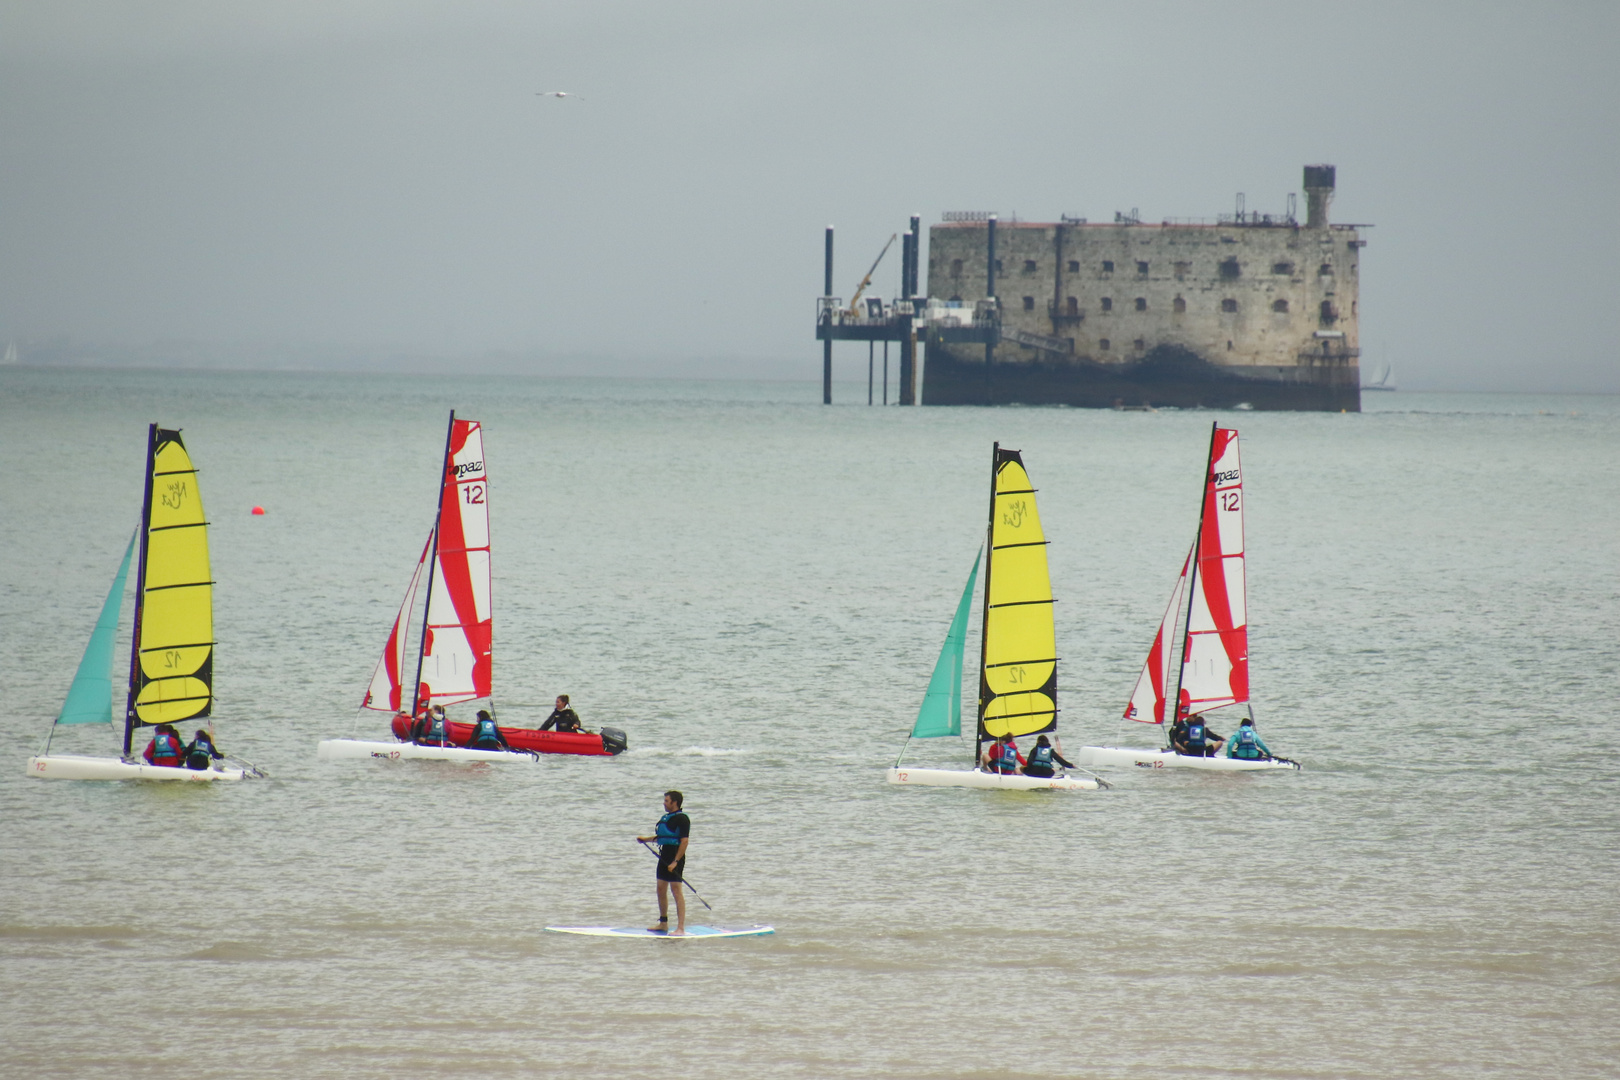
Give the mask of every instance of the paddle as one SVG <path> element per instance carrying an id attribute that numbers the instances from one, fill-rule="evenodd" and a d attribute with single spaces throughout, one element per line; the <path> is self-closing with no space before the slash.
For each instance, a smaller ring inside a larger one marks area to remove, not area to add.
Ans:
<path id="1" fill-rule="evenodd" d="M 691 884 L 689 881 L 685 881 L 683 875 L 683 883 L 703 905 L 707 910 L 713 911 L 712 906 L 708 904 Z M 657 858 L 659 858 L 658 852 L 648 841 L 637 838 L 639 843 Z"/>

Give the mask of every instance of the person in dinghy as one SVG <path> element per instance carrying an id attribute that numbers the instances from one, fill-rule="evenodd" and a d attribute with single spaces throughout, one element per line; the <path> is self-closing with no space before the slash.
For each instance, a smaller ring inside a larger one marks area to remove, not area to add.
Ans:
<path id="1" fill-rule="evenodd" d="M 1184 719 L 1178 719 L 1172 727 L 1170 735 L 1172 748 L 1176 753 L 1193 757 L 1214 757 L 1226 740 L 1206 725 L 1202 714 L 1194 713 Z"/>
<path id="2" fill-rule="evenodd" d="M 1010 733 L 993 742 L 985 750 L 982 759 L 986 771 L 1009 775 L 1018 774 L 1024 771 L 1026 760 L 1019 751 L 1015 739 Z"/>
<path id="3" fill-rule="evenodd" d="M 185 742 L 172 725 L 166 723 L 157 725 L 152 739 L 141 755 L 148 764 L 163 767 L 176 768 L 181 766 L 185 759 Z"/>
<path id="4" fill-rule="evenodd" d="M 487 710 L 479 710 L 472 734 L 467 745 L 471 748 L 482 750 L 508 750 L 509 746 L 505 737 Z"/>
<path id="5" fill-rule="evenodd" d="M 1074 764 L 1065 759 L 1046 734 L 1041 734 L 1031 752 L 1023 769 L 1024 775 L 1047 778 L 1054 776 L 1054 763 L 1068 769 L 1075 769 Z"/>

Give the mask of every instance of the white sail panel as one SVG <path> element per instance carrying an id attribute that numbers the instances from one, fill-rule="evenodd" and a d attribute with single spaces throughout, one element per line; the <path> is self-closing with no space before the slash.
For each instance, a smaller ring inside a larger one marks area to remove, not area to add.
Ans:
<path id="1" fill-rule="evenodd" d="M 1237 430 L 1216 427 L 1213 433 L 1197 552 L 1193 567 L 1193 581 L 1179 695 L 1179 707 L 1184 714 L 1248 701 L 1247 625 L 1243 543 L 1243 494 Z"/>
<path id="2" fill-rule="evenodd" d="M 447 451 L 440 506 L 434 572 L 427 613 L 427 633 L 423 642 L 420 698 L 439 704 L 490 696 L 491 688 L 492 615 L 488 515 L 488 487 L 479 422 L 453 419 Z"/>
<path id="3" fill-rule="evenodd" d="M 380 657 L 361 707 L 381 711 L 400 712 L 406 705 L 402 690 L 414 673 L 410 672 L 406 665 L 406 641 L 409 622 L 423 570 L 427 564 L 433 541 L 431 531 L 412 576 L 383 653 Z"/>
<path id="4" fill-rule="evenodd" d="M 1187 555 L 1139 678 L 1125 709 L 1123 718 L 1145 723 L 1162 724 L 1165 719 L 1165 707 L 1167 696 L 1166 680 L 1171 669 L 1171 660 L 1175 635 L 1175 623 L 1180 611 L 1181 601 L 1196 545 L 1196 541 Z"/>

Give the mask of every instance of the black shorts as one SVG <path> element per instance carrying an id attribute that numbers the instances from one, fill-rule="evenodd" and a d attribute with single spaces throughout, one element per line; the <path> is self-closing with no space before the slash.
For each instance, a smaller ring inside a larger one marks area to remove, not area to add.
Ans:
<path id="1" fill-rule="evenodd" d="M 1041 778 L 1050 778 L 1054 776 L 1054 771 L 1052 766 L 1048 766 L 1026 765 L 1023 775 Z"/>
<path id="2" fill-rule="evenodd" d="M 666 870 L 669 860 L 669 855 L 673 854 L 673 850 L 667 852 L 663 849 L 659 849 L 659 855 L 656 867 L 656 879 L 662 881 L 681 882 L 684 868 L 685 857 L 683 856 L 675 862 L 673 870 Z"/>

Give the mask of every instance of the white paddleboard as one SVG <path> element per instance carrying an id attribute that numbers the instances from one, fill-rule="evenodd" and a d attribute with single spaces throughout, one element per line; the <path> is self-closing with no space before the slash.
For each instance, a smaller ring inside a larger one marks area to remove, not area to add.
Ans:
<path id="1" fill-rule="evenodd" d="M 1295 771 L 1301 769 L 1298 763 L 1285 759 L 1249 760 L 1223 757 L 1191 757 L 1163 749 L 1143 749 L 1082 746 L 1074 759 L 1081 765 L 1093 767 L 1133 767 L 1147 769 L 1181 768 L 1210 771 L 1244 772 L 1286 770 Z"/>
<path id="2" fill-rule="evenodd" d="M 546 926 L 545 931 L 588 936 L 611 937 L 669 938 L 675 936 L 664 930 L 651 930 L 640 927 L 580 927 Z M 774 927 L 759 925 L 741 928 L 730 928 L 695 925 L 688 926 L 684 935 L 676 938 L 733 938 L 774 934 Z"/>

